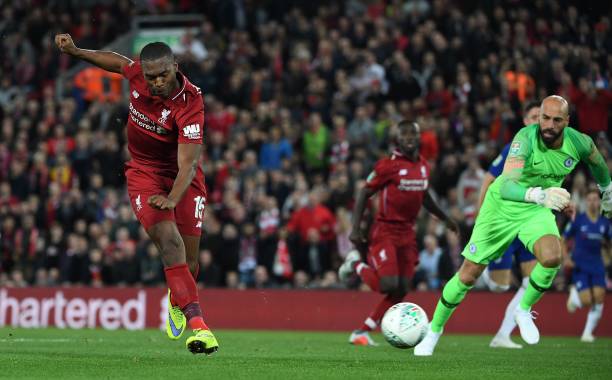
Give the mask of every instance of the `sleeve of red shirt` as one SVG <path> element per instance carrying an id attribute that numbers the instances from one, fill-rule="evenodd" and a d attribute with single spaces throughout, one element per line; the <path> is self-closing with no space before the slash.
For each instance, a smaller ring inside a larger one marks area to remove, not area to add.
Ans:
<path id="1" fill-rule="evenodd" d="M 286 227 L 289 232 L 291 232 L 295 233 L 298 229 L 299 211 L 301 210 L 295 210 L 291 215 Z"/>
<path id="2" fill-rule="evenodd" d="M 176 114 L 175 121 L 179 130 L 178 137 L 178 144 L 203 144 L 204 112 L 204 106 L 202 94 L 196 94 L 188 93 L 187 104 Z"/>
<path id="3" fill-rule="evenodd" d="M 600 89 L 599 91 L 598 89 L 598 94 L 606 103 L 611 104 L 612 104 L 612 92 L 608 90 L 604 89 Z"/>
<path id="4" fill-rule="evenodd" d="M 128 65 L 123 66 L 122 70 L 122 74 L 126 79 L 130 80 L 135 77 L 135 76 L 141 72 L 141 65 L 139 61 L 134 61 Z"/>
<path id="5" fill-rule="evenodd" d="M 391 171 L 388 164 L 388 159 L 383 159 L 378 161 L 375 165 L 374 170 L 370 174 L 367 179 L 366 183 L 366 187 L 374 191 L 378 191 L 384 187 L 389 181 L 391 177 Z"/>
<path id="6" fill-rule="evenodd" d="M 569 86 L 569 89 L 570 101 L 576 104 L 577 104 L 581 103 L 584 98 L 586 94 L 579 89 L 579 88 L 572 84 L 572 85 Z"/>

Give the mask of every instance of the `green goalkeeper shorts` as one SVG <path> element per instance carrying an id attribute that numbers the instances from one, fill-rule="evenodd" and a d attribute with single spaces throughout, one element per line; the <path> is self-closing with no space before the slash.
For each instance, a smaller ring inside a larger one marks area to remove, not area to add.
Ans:
<path id="1" fill-rule="evenodd" d="M 502 200 L 498 193 L 489 191 L 486 196 L 479 214 L 470 239 L 462 253 L 465 258 L 473 262 L 486 265 L 502 256 L 514 239 L 518 236 L 527 249 L 533 253 L 535 242 L 545 235 L 560 236 L 554 215 L 551 210 L 536 204 L 527 204 L 520 202 Z"/>

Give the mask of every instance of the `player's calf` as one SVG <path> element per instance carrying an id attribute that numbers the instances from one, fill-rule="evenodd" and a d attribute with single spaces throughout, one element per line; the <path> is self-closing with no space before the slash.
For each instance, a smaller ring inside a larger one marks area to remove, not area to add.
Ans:
<path id="1" fill-rule="evenodd" d="M 402 298 L 406 294 L 400 286 L 400 281 L 398 276 L 381 276 L 379 284 L 380 289 L 380 293 L 396 296 L 401 296 Z"/>

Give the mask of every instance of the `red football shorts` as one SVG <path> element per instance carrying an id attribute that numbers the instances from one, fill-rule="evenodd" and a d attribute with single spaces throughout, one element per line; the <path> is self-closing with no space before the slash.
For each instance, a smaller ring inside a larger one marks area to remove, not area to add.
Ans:
<path id="1" fill-rule="evenodd" d="M 153 172 L 133 167 L 126 167 L 125 171 L 127 182 L 128 192 L 133 210 L 139 221 L 147 231 L 152 226 L 163 221 L 171 221 L 175 222 L 181 235 L 200 236 L 202 231 L 203 216 L 206 199 L 206 191 L 203 179 L 203 174 L 198 170 L 197 174 L 180 201 L 173 210 L 159 210 L 150 206 L 147 199 L 153 195 L 162 195 L 167 196 L 171 191 L 175 178 L 160 175 Z"/>
<path id="2" fill-rule="evenodd" d="M 375 269 L 380 277 L 384 277 L 388 276 L 397 277 L 412 278 L 419 261 L 414 230 L 412 226 L 402 228 L 399 230 L 394 227 L 388 228 L 386 224 L 376 223 L 373 227 L 370 242 L 367 260 L 369 265 Z"/>

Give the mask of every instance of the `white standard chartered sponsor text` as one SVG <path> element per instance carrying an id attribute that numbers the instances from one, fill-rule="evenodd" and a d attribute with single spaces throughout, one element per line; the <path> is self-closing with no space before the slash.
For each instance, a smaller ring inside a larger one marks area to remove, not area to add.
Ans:
<path id="1" fill-rule="evenodd" d="M 399 186 L 398 184 L 398 189 L 402 191 L 423 191 L 427 189 L 428 185 L 428 180 L 426 179 L 402 179 L 401 178 Z"/>
<path id="2" fill-rule="evenodd" d="M 53 297 L 41 298 L 28 297 L 20 299 L 11 296 L 7 289 L 1 289 L 0 294 L 0 326 L 6 326 L 9 322 L 12 327 L 20 327 L 31 328 L 53 326 L 61 328 L 90 328 L 99 327 L 112 330 L 122 328 L 132 330 L 145 328 L 146 310 L 146 291 L 139 291 L 135 298 L 128 299 L 122 303 L 116 299 L 110 298 L 105 299 L 97 298 L 84 299 L 79 297 L 66 298 L 61 290 L 56 291 Z"/>

